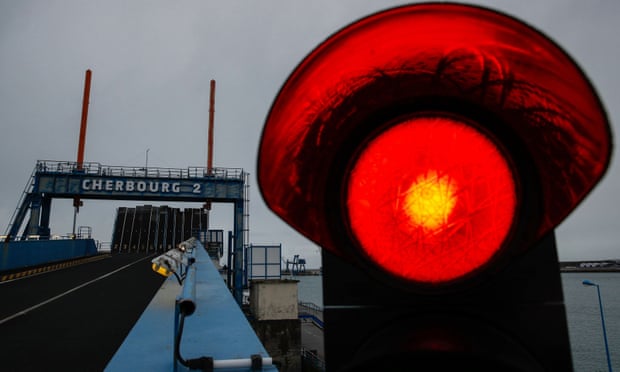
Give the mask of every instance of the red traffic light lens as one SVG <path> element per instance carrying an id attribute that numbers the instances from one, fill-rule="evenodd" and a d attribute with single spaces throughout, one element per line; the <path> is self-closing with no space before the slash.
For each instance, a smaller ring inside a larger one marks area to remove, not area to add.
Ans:
<path id="1" fill-rule="evenodd" d="M 510 163 L 495 143 L 487 136 L 466 123 L 445 117 L 421 117 L 404 121 L 383 132 L 366 145 L 353 165 L 348 181 L 346 202 L 350 227 L 364 253 L 375 263 L 395 276 L 414 281 L 437 284 L 455 280 L 485 265 L 499 251 L 513 224 L 517 202 L 516 182 Z"/>

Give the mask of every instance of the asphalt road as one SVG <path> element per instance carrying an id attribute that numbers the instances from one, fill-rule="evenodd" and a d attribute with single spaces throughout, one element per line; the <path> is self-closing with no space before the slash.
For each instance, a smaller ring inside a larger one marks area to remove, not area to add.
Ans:
<path id="1" fill-rule="evenodd" d="M 165 279 L 150 269 L 150 256 L 143 254 L 119 254 L 81 265 L 8 282 L 0 282 L 0 371 L 62 370 L 67 371 L 99 371 L 103 370 Z"/>

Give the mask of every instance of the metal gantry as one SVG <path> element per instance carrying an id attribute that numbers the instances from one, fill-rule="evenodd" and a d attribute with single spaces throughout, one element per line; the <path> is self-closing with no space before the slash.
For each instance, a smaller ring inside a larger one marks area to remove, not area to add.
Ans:
<path id="1" fill-rule="evenodd" d="M 233 295 L 240 305 L 243 295 L 243 253 L 247 238 L 247 184 L 248 174 L 239 168 L 217 168 L 197 167 L 175 168 L 115 166 L 104 165 L 94 162 L 81 162 L 41 160 L 37 162 L 3 238 L 7 241 L 26 240 L 33 238 L 44 240 L 50 238 L 50 217 L 53 198 L 80 200 L 90 199 L 109 200 L 165 201 L 171 202 L 232 203 L 234 208 L 233 231 Z M 29 211 L 31 216 L 22 227 Z"/>

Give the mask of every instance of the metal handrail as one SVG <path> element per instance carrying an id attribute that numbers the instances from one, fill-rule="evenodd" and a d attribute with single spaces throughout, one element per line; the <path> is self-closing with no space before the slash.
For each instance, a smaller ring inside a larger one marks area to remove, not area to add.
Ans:
<path id="1" fill-rule="evenodd" d="M 301 308 L 302 308 L 307 311 L 312 313 L 321 314 L 321 318 L 323 313 L 323 308 L 311 302 L 299 302 L 298 305 L 300 309 L 300 313 L 302 311 Z"/>
<path id="2" fill-rule="evenodd" d="M 323 317 L 323 309 L 317 305 L 313 303 L 307 302 L 298 302 L 298 316 L 300 319 L 304 319 L 308 318 L 317 326 L 322 329 L 324 328 Z"/>
<path id="3" fill-rule="evenodd" d="M 274 364 L 272 357 L 263 357 L 258 354 L 251 355 L 250 358 L 228 359 L 215 359 L 212 357 L 203 356 L 191 359 L 186 359 L 182 357 L 180 348 L 183 332 L 185 317 L 192 315 L 196 309 L 197 305 L 196 300 L 196 280 L 198 267 L 194 264 L 196 259 L 195 251 L 198 250 L 204 251 L 204 247 L 196 238 L 191 238 L 179 244 L 179 247 L 184 247 L 184 253 L 187 259 L 186 275 L 182 285 L 182 294 L 175 300 L 174 329 L 173 372 L 179 370 L 179 364 L 191 370 L 211 370 L 222 368 L 236 368 L 234 369 L 249 368 L 252 370 L 262 370 L 262 366 L 270 366 Z"/>
<path id="4" fill-rule="evenodd" d="M 246 173 L 240 168 L 215 168 L 209 169 L 205 167 L 172 168 L 154 167 L 116 166 L 105 165 L 95 162 L 85 162 L 80 165 L 76 162 L 66 161 L 42 160 L 38 160 L 35 169 L 36 172 L 60 174 L 81 174 L 101 176 L 115 176 L 130 177 L 153 178 L 179 178 L 184 179 L 207 178 L 212 178 L 232 180 L 244 180 Z"/>
<path id="5" fill-rule="evenodd" d="M 312 364 L 313 366 L 319 370 L 324 371 L 325 369 L 325 361 L 319 357 L 319 356 L 316 352 L 302 347 L 301 350 L 301 354 L 302 358 L 306 360 Z"/>
<path id="6" fill-rule="evenodd" d="M 15 221 L 23 202 L 28 196 L 33 187 L 35 178 L 34 176 L 37 171 L 33 171 L 21 195 L 16 208 L 13 212 L 9 221 L 9 224 L 5 230 L 4 237 L 10 235 L 12 227 L 16 221 Z"/>

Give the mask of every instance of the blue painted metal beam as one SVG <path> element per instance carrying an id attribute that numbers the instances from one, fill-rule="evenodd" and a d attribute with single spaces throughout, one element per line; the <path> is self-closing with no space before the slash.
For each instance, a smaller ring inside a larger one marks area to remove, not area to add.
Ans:
<path id="1" fill-rule="evenodd" d="M 31 211 L 30 219 L 28 225 L 26 233 L 28 235 L 39 235 L 39 225 L 41 210 L 42 198 L 42 194 L 33 194 L 32 202 L 30 207 Z"/>
<path id="2" fill-rule="evenodd" d="M 7 229 L 7 234 L 11 237 L 19 236 L 19 232 L 28 211 L 31 205 L 33 196 L 30 192 L 24 196 L 24 197 L 16 212 L 12 221 L 9 229 Z"/>
<path id="3" fill-rule="evenodd" d="M 209 178 L 177 179 L 159 178 L 125 177 L 94 176 L 78 174 L 69 175 L 65 174 L 36 174 L 39 179 L 38 188 L 33 191 L 37 193 L 42 193 L 59 198 L 69 198 L 75 196 L 94 199 L 152 200 L 181 201 L 187 202 L 212 199 L 222 201 L 232 201 L 243 198 L 243 181 Z"/>
<path id="4" fill-rule="evenodd" d="M 233 295 L 238 304 L 242 304 L 244 282 L 244 257 L 243 253 L 244 245 L 244 238 L 243 231 L 244 225 L 243 221 L 244 207 L 243 199 L 239 201 L 235 202 L 234 209 L 235 207 L 234 216 L 234 244 L 233 253 L 234 257 L 233 280 Z"/>

